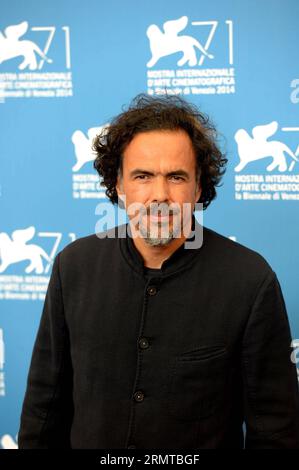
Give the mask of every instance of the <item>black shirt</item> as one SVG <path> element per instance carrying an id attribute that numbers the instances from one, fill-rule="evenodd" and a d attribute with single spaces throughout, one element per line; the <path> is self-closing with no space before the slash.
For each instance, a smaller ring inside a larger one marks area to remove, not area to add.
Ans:
<path id="1" fill-rule="evenodd" d="M 162 273 L 161 269 L 151 268 L 145 267 L 144 270 L 144 274 L 147 279 L 151 279 L 149 278 L 154 277 L 161 275 Z"/>
<path id="2" fill-rule="evenodd" d="M 106 239 L 93 235 L 73 241 L 56 256 L 31 361 L 26 393 L 23 405 L 19 435 L 19 448 L 94 448 L 103 449 L 135 447 L 144 449 L 239 448 L 244 447 L 243 421 L 247 427 L 245 448 L 295 448 L 299 446 L 299 406 L 296 368 L 290 359 L 291 335 L 283 298 L 277 277 L 267 262 L 259 254 L 204 227 L 202 247 L 195 249 L 185 249 L 184 244 L 162 263 L 161 270 L 146 270 L 141 256 L 130 237 L 111 238 L 112 230 L 108 231 Z M 116 231 L 121 235 L 126 228 L 125 224 Z"/>

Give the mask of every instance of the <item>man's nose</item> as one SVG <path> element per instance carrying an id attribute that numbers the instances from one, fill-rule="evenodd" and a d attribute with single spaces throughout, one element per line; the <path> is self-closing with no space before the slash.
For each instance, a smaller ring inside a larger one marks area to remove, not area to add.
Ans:
<path id="1" fill-rule="evenodd" d="M 154 178 L 154 182 L 152 188 L 152 199 L 158 201 L 156 202 L 160 202 L 167 201 L 169 198 L 169 190 L 168 183 L 167 179 L 162 176 L 163 175 L 159 175 Z"/>

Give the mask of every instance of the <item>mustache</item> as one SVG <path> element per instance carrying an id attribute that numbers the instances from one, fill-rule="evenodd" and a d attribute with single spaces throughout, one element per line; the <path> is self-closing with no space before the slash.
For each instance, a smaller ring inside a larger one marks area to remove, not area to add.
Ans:
<path id="1" fill-rule="evenodd" d="M 144 209 L 143 213 L 145 216 L 145 214 L 149 216 L 151 215 L 155 216 L 160 215 L 160 216 L 175 215 L 180 213 L 180 209 L 168 206 L 164 203 L 165 204 L 157 204 L 151 205 L 148 207 Z"/>

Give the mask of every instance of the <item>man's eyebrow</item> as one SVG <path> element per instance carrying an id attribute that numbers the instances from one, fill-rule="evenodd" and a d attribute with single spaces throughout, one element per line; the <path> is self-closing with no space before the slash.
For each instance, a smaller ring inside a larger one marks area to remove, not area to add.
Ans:
<path id="1" fill-rule="evenodd" d="M 190 176 L 189 173 L 182 169 L 177 169 L 166 173 L 166 176 L 173 176 L 171 175 L 183 176 L 187 178 L 191 177 Z M 144 169 L 138 168 L 130 172 L 130 176 L 132 177 L 137 175 L 138 174 L 155 175 L 155 173 Z"/>

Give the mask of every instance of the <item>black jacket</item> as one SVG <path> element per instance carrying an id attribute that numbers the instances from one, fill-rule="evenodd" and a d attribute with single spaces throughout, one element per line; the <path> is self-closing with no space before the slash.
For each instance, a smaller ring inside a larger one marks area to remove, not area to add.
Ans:
<path id="1" fill-rule="evenodd" d="M 19 439 L 19 448 L 88 448 L 92 449 L 135 448 L 149 449 L 257 448 L 299 448 L 299 405 L 296 369 L 290 358 L 291 335 L 283 298 L 277 277 L 268 264 L 259 254 L 204 227 L 202 248 L 185 250 L 183 245 L 164 262 L 161 270 L 145 270 L 143 261 L 131 238 L 102 238 L 92 235 L 76 240 L 66 247 L 56 256 L 33 353 L 22 412 Z M 245 443 L 242 428 L 244 420 L 247 428 Z"/>

